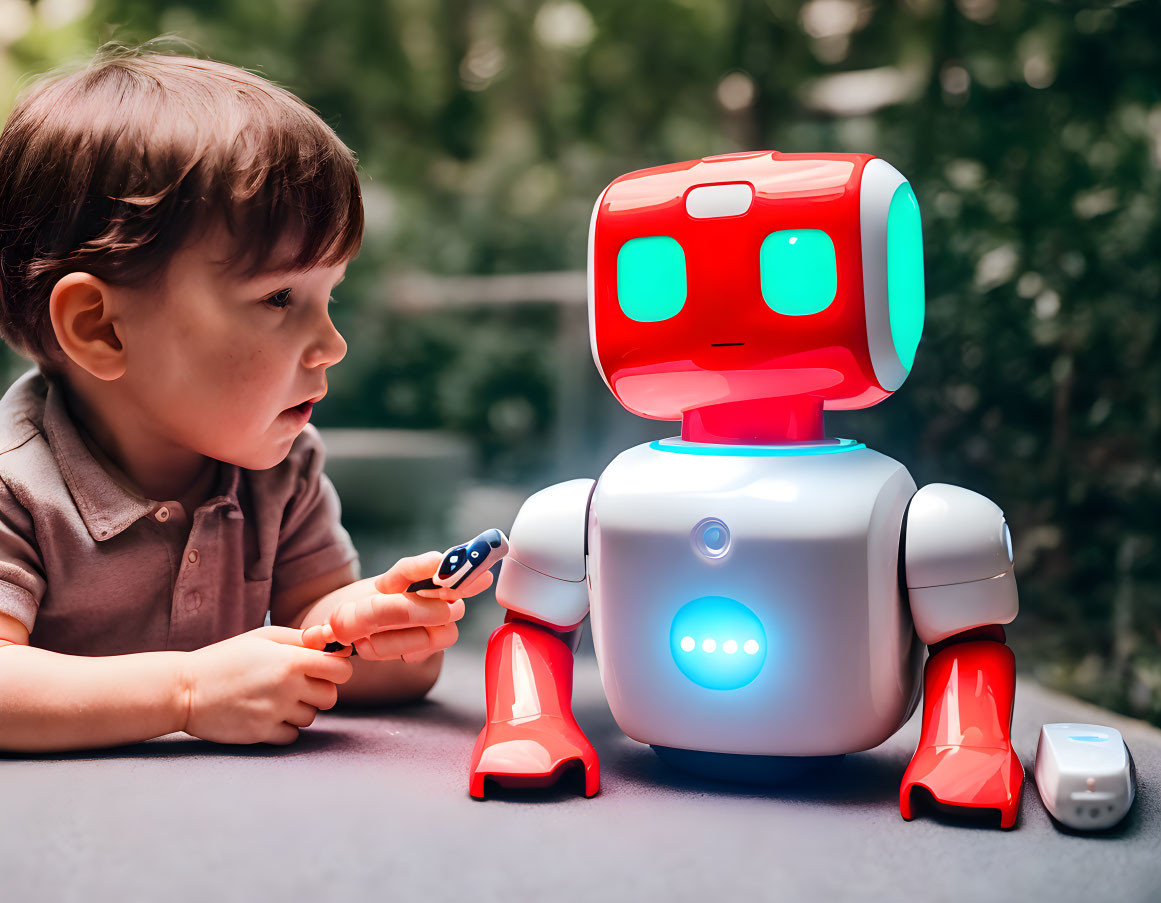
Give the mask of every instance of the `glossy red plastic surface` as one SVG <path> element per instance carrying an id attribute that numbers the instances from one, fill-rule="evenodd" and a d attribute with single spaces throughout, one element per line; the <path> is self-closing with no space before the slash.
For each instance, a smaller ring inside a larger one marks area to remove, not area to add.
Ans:
<path id="1" fill-rule="evenodd" d="M 926 788 L 938 803 L 950 806 L 999 811 L 1001 828 L 1013 828 L 1017 819 L 1024 776 L 1023 768 L 1011 745 L 1010 732 L 1015 682 L 1014 655 L 1006 645 L 991 640 L 954 643 L 935 652 L 925 664 L 923 720 L 920 742 L 904 774 L 900 790 L 900 811 L 905 820 L 913 817 L 912 790 L 918 786 Z"/>
<path id="2" fill-rule="evenodd" d="M 682 439 L 694 442 L 744 444 L 777 444 L 789 442 L 819 440 L 824 438 L 822 399 L 811 396 L 795 396 L 786 398 L 760 399 L 707 406 L 685 412 L 682 424 Z"/>
<path id="3" fill-rule="evenodd" d="M 570 708 L 574 662 L 572 650 L 549 630 L 526 621 L 512 620 L 499 627 L 489 638 L 485 666 L 488 719 L 474 746 L 470 768 L 469 794 L 479 799 L 485 796 L 487 778 L 509 788 L 544 787 L 556 783 L 567 770 L 579 764 L 584 773 L 585 795 L 590 797 L 599 791 L 599 762 L 594 748 L 576 723 Z"/>
<path id="4" fill-rule="evenodd" d="M 750 400 L 812 395 L 828 409 L 866 408 L 891 394 L 876 382 L 869 354 L 863 288 L 858 185 L 869 154 L 782 154 L 769 151 L 709 158 L 633 172 L 613 181 L 599 202 L 596 221 L 593 260 L 593 325 L 600 368 L 617 398 L 630 411 L 650 418 L 676 420 L 692 409 Z M 804 316 L 781 315 L 768 307 L 761 294 L 760 248 L 771 231 L 820 228 L 834 243 L 837 267 L 837 295 L 824 311 Z M 686 300 L 680 311 L 665 321 L 634 321 L 621 310 L 617 294 L 617 261 L 620 248 L 631 238 L 669 235 L 681 244 L 686 260 Z M 696 187 L 724 183 L 747 183 L 755 190 L 752 204 L 744 214 L 697 219 L 686 212 L 686 194 Z"/>

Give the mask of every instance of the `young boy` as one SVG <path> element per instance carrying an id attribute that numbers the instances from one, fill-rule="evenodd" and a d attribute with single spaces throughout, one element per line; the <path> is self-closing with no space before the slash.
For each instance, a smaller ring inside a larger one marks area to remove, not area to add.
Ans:
<path id="1" fill-rule="evenodd" d="M 403 559 L 381 576 L 360 580 L 357 553 L 341 523 L 338 497 L 323 471 L 324 450 L 309 411 L 327 392 L 326 370 L 341 360 L 347 347 L 327 313 L 331 294 L 362 241 L 363 211 L 353 154 L 308 105 L 255 74 L 213 61 L 134 50 L 101 51 L 85 69 L 40 79 L 19 101 L 0 136 L 0 332 L 14 350 L 37 363 L 0 398 L 0 750 L 47 751 L 120 745 L 176 731 L 223 743 L 288 743 L 335 701 L 384 702 L 420 697 L 433 685 L 464 605 L 448 590 L 406 595 L 405 586 L 435 571 L 439 552 Z M 324 652 L 332 618 L 359 655 Z"/>

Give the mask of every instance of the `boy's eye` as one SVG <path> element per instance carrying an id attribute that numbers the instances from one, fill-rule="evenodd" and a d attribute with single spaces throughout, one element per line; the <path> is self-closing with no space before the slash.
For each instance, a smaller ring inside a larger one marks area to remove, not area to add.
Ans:
<path id="1" fill-rule="evenodd" d="M 292 290 L 288 288 L 280 291 L 264 300 L 264 303 L 269 304 L 278 309 L 284 309 L 289 306 L 289 296 Z M 334 296 L 330 296 L 327 301 L 331 304 L 339 303 Z"/>
<path id="2" fill-rule="evenodd" d="M 267 298 L 265 302 L 273 306 L 278 309 L 283 309 L 288 305 L 288 301 L 291 289 L 286 288 Z"/>

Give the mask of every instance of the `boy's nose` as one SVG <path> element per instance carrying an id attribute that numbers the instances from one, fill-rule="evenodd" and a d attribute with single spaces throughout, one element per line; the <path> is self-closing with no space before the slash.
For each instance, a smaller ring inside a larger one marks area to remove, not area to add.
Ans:
<path id="1" fill-rule="evenodd" d="M 327 316 L 326 324 L 321 335 L 308 348 L 304 358 L 304 364 L 308 367 L 329 366 L 337 363 L 342 360 L 346 353 L 348 345 L 331 320 Z"/>

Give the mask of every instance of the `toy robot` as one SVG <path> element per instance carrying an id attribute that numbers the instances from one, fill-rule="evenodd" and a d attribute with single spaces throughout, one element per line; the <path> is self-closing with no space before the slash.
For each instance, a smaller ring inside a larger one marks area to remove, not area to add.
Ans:
<path id="1" fill-rule="evenodd" d="M 598 479 L 566 481 L 530 496 L 516 518 L 496 592 L 507 618 L 490 638 L 486 655 L 487 722 L 471 755 L 470 793 L 483 798 L 487 780 L 508 787 L 548 786 L 579 764 L 589 797 L 600 787 L 597 755 L 570 712 L 573 661 L 579 625 L 588 614 L 606 698 L 619 728 L 680 768 L 739 779 L 787 778 L 821 762 L 881 744 L 905 723 L 924 694 L 922 737 L 901 781 L 900 813 L 912 818 L 912 789 L 923 786 L 939 805 L 998 810 L 1003 828 L 1015 825 L 1024 773 L 1010 741 L 1015 666 L 1002 629 L 1018 612 L 1010 535 L 1001 510 L 979 494 L 942 483 L 919 488 L 903 465 L 852 440 L 824 437 L 822 410 L 868 408 L 900 388 L 912 365 L 925 317 L 920 216 L 913 189 L 894 167 L 870 155 L 757 152 L 719 156 L 632 172 L 610 183 L 596 203 L 589 231 L 588 290 L 591 347 L 596 367 L 623 407 L 643 417 L 682 421 L 681 436 L 640 445 L 618 455 Z"/>

